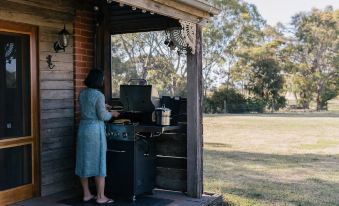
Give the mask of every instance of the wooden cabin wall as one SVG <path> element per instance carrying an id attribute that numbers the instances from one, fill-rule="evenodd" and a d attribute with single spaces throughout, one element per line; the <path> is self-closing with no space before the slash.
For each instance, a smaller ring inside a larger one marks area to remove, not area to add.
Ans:
<path id="1" fill-rule="evenodd" d="M 46 195 L 65 190 L 75 187 L 73 183 L 76 179 L 74 175 L 74 91 L 73 68 L 73 38 L 65 52 L 54 53 L 53 44 L 57 38 L 57 34 L 63 27 L 66 23 L 66 28 L 71 34 L 73 30 L 74 7 L 72 1 L 68 0 L 0 0 L 0 19 L 15 22 L 30 24 L 38 27 L 39 32 L 38 41 L 39 55 L 38 53 L 40 88 L 40 160 L 41 195 Z M 55 65 L 54 69 L 49 69 L 46 62 L 46 55 L 52 55 L 52 60 Z"/>

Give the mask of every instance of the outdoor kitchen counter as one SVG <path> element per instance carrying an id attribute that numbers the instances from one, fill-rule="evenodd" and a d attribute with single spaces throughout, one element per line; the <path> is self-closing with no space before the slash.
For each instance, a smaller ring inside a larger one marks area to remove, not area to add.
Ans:
<path id="1" fill-rule="evenodd" d="M 141 132 L 148 133 L 161 134 L 165 132 L 172 131 L 180 130 L 184 128 L 182 125 L 175 125 L 167 126 L 149 125 L 139 125 L 135 126 L 135 132 Z"/>

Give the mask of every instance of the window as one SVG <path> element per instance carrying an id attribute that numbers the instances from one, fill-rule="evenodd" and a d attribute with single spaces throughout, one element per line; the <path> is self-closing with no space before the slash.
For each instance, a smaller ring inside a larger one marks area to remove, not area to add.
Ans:
<path id="1" fill-rule="evenodd" d="M 0 33 L 0 108 L 0 139 L 27 136 L 31 136 L 31 113 L 30 106 L 31 108 L 30 99 L 31 98 L 30 91 L 30 39 L 29 35 L 11 34 Z"/>

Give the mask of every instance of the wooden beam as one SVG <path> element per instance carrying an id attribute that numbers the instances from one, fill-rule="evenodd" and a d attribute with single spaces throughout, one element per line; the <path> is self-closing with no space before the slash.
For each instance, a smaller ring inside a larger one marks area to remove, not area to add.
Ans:
<path id="1" fill-rule="evenodd" d="M 110 33 L 114 35 L 117 34 L 132 33 L 141 32 L 158 31 L 162 31 L 169 28 L 174 27 L 178 27 L 178 25 L 173 23 L 168 24 L 167 22 L 164 22 L 160 20 L 156 20 L 151 22 L 147 22 L 147 21 L 142 22 L 139 20 L 137 20 L 133 22 L 131 21 L 126 22 L 123 24 L 112 24 L 109 28 Z"/>
<path id="2" fill-rule="evenodd" d="M 150 11 L 158 14 L 170 17 L 177 19 L 180 19 L 188 21 L 195 23 L 199 23 L 200 19 L 198 17 L 188 13 L 182 11 L 172 7 L 149 0 L 114 0 L 117 2 L 136 7 L 140 9 L 145 9 L 146 11 Z"/>
<path id="3" fill-rule="evenodd" d="M 74 8 L 75 4 L 74 1 L 66 0 L 54 0 L 50 1 L 32 0 L 8 0 L 8 2 L 13 2 L 18 3 L 23 5 L 27 5 L 44 9 L 56 11 L 69 13 L 70 14 L 74 14 Z"/>
<path id="4" fill-rule="evenodd" d="M 33 195 L 33 189 L 31 189 L 35 186 L 32 184 L 26 184 L 28 185 L 23 185 L 18 187 L 2 191 L 1 190 L 0 197 L 0 205 L 7 205 L 15 202 L 16 201 L 20 201 L 31 198 Z"/>
<path id="5" fill-rule="evenodd" d="M 199 17 L 206 19 L 210 18 L 212 16 L 209 13 L 198 9 L 181 3 L 175 2 L 177 1 L 167 0 L 152 0 L 154 1 L 167 6 L 174 8 L 179 10 L 193 15 Z"/>
<path id="6" fill-rule="evenodd" d="M 52 5 L 48 8 L 43 8 L 43 10 L 40 6 L 36 5 L 23 4 L 21 3 L 4 0 L 1 6 L 1 10 L 7 10 L 10 12 L 14 13 L 13 11 L 17 12 L 21 15 L 27 15 L 38 16 L 43 17 L 46 21 L 49 20 L 52 22 L 56 20 L 55 19 L 63 21 L 69 21 L 73 20 L 74 14 L 69 11 L 60 11 L 52 10 Z"/>
<path id="7" fill-rule="evenodd" d="M 1 0 L 0 13 L 0 19 L 9 21 L 14 22 L 30 24 L 47 27 L 54 28 L 59 27 L 60 32 L 65 22 L 67 30 L 72 25 L 73 15 L 69 13 L 65 12 L 56 11 L 49 9 L 43 9 L 34 6 L 21 4 L 15 2 L 11 2 L 6 0 Z"/>
<path id="8" fill-rule="evenodd" d="M 32 136 L 28 136 L 26 137 L 14 138 L 4 139 L 0 140 L 0 149 L 6 148 L 19 146 L 23 145 L 32 144 L 33 140 L 34 141 Z"/>
<path id="9" fill-rule="evenodd" d="M 111 39 L 110 22 L 108 18 L 109 18 L 110 12 L 106 4 L 103 4 L 107 7 L 102 6 L 103 8 L 103 12 L 105 17 L 103 22 L 102 23 L 103 30 L 101 34 L 102 36 L 101 48 L 102 50 L 102 62 L 105 79 L 104 77 L 104 94 L 106 98 L 106 101 L 110 101 L 112 98 L 112 92 L 111 87 L 112 89 L 112 84 L 111 77 L 112 79 L 111 62 L 111 57 L 112 59 L 111 52 Z"/>
<path id="10" fill-rule="evenodd" d="M 188 53 L 187 58 L 187 87 L 188 91 L 187 102 L 188 107 L 187 108 L 187 192 L 189 196 L 197 198 L 201 198 L 203 190 L 203 152 L 202 148 L 203 144 L 202 128 L 202 30 L 200 25 L 196 25 L 196 45 L 195 54 Z"/>

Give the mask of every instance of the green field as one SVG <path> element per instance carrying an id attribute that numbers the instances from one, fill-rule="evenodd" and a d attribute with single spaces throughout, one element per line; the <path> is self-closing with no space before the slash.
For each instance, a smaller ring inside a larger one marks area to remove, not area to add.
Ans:
<path id="1" fill-rule="evenodd" d="M 216 192 L 224 195 L 225 202 L 231 205 L 238 205 L 245 206 L 252 205 L 287 206 L 291 205 L 302 206 L 339 206 L 339 115 L 334 113 L 313 113 L 309 114 L 278 114 L 256 115 L 217 115 L 204 117 L 204 190 L 210 192 Z"/>

